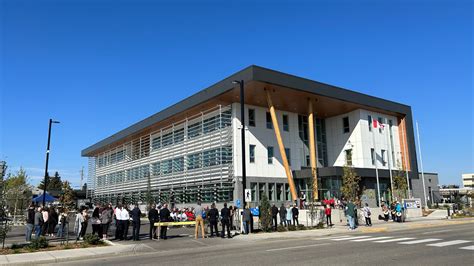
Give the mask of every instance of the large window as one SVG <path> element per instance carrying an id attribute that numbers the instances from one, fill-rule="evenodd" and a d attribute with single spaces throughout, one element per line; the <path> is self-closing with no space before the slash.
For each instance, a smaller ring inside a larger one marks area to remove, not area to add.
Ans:
<path id="1" fill-rule="evenodd" d="M 378 124 L 379 128 L 379 133 L 382 133 L 382 129 L 383 121 L 381 117 L 378 117 L 378 122 L 379 126 Z"/>
<path id="2" fill-rule="evenodd" d="M 257 183 L 252 183 L 250 184 L 251 190 L 251 199 L 252 201 L 256 201 L 257 199 L 256 200 L 257 192 Z"/>
<path id="3" fill-rule="evenodd" d="M 308 139 L 309 141 L 308 132 L 308 116 L 298 115 L 298 125 L 299 135 L 300 139 L 304 142 L 304 144 L 308 145 Z"/>
<path id="4" fill-rule="evenodd" d="M 201 122 L 197 122 L 197 123 L 192 124 L 188 126 L 188 138 L 191 139 L 195 137 L 200 136 L 202 133 L 202 126 Z"/>
<path id="5" fill-rule="evenodd" d="M 267 149 L 268 164 L 273 164 L 274 150 L 275 149 L 271 146 L 268 146 Z"/>
<path id="6" fill-rule="evenodd" d="M 352 149 L 347 149 L 349 150 L 345 150 L 346 156 L 346 165 L 351 166 L 352 164 Z"/>
<path id="7" fill-rule="evenodd" d="M 198 152 L 200 153 L 189 154 L 187 157 L 187 169 L 194 169 L 201 168 L 202 164 L 201 159 L 202 159 L 201 157 L 202 153 Z"/>
<path id="8" fill-rule="evenodd" d="M 255 110 L 253 109 L 248 109 L 248 118 L 249 120 L 248 125 L 254 127 L 256 126 L 255 115 Z"/>
<path id="9" fill-rule="evenodd" d="M 209 166 L 218 165 L 220 164 L 220 154 L 219 156 L 220 149 L 210 149 L 212 150 L 207 150 L 203 152 L 203 162 L 205 167 Z"/>
<path id="10" fill-rule="evenodd" d="M 343 133 L 348 133 L 350 132 L 349 117 L 344 117 L 342 118 L 343 126 Z"/>
<path id="11" fill-rule="evenodd" d="M 384 166 L 386 166 L 387 161 L 386 154 L 386 150 L 381 150 L 382 164 Z"/>
<path id="12" fill-rule="evenodd" d="M 249 155 L 250 163 L 255 163 L 255 147 L 257 146 L 253 145 L 250 145 L 249 147 L 249 151 L 250 157 Z"/>
<path id="13" fill-rule="evenodd" d="M 158 137 L 154 137 L 152 140 L 152 149 L 155 150 L 160 149 L 161 147 L 161 136 L 156 136 Z"/>
<path id="14" fill-rule="evenodd" d="M 269 195 L 268 193 L 269 199 L 269 201 L 274 201 L 275 199 L 275 185 L 274 183 L 270 183 L 269 182 L 268 187 Z"/>
<path id="15" fill-rule="evenodd" d="M 267 129 L 273 129 L 272 121 L 270 112 L 266 112 L 266 125 Z"/>
<path id="16" fill-rule="evenodd" d="M 372 131 L 372 119 L 371 115 L 368 115 L 368 125 L 369 131 Z"/>
<path id="17" fill-rule="evenodd" d="M 173 144 L 173 133 L 171 132 L 169 133 L 168 133 L 162 136 L 162 147 L 164 147 L 169 146 Z"/>
<path id="18" fill-rule="evenodd" d="M 180 172 L 184 171 L 184 157 L 178 157 L 173 159 L 173 172 Z"/>
<path id="19" fill-rule="evenodd" d="M 283 201 L 284 199 L 284 185 L 280 183 L 277 183 L 276 186 L 276 200 L 279 201 Z"/>
<path id="20" fill-rule="evenodd" d="M 157 162 L 152 164 L 152 175 L 155 176 L 159 176 L 161 173 L 161 163 L 159 162 Z"/>
<path id="21" fill-rule="evenodd" d="M 261 201 L 264 195 L 267 196 L 268 199 L 268 197 L 266 191 L 266 183 L 259 183 L 259 200 Z"/>
<path id="22" fill-rule="evenodd" d="M 174 160 L 171 159 L 163 161 L 161 167 L 162 165 L 162 174 L 164 174 L 164 175 L 172 173 L 173 167 L 173 161 Z"/>
<path id="23" fill-rule="evenodd" d="M 376 160 L 375 155 L 375 149 L 373 148 L 371 148 L 371 157 L 372 165 L 375 165 L 375 158 Z"/>
<path id="24" fill-rule="evenodd" d="M 290 148 L 285 148 L 285 151 L 288 162 L 288 163 L 291 167 L 291 152 Z"/>
<path id="25" fill-rule="evenodd" d="M 174 132 L 174 144 L 180 143 L 180 142 L 184 141 L 184 128 L 176 130 Z"/>
<path id="26" fill-rule="evenodd" d="M 289 130 L 289 123 L 288 114 L 287 116 L 286 114 L 282 116 L 283 120 L 283 130 L 288 132 Z"/>

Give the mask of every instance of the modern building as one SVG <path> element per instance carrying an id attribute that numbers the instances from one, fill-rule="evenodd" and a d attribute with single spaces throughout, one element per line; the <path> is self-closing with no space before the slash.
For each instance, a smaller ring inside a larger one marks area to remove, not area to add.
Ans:
<path id="1" fill-rule="evenodd" d="M 439 186 L 439 179 L 437 173 L 430 173 L 424 172 L 425 184 L 425 190 L 423 190 L 422 173 L 419 174 L 419 179 L 411 179 L 413 193 L 417 198 L 421 198 L 422 206 L 425 206 L 425 197 L 424 193 L 426 193 L 426 199 L 429 206 L 433 205 L 433 204 L 442 202 L 444 198 L 440 195 Z"/>
<path id="2" fill-rule="evenodd" d="M 464 188 L 474 188 L 474 173 L 469 173 L 471 174 L 462 174 L 462 183 Z"/>
<path id="3" fill-rule="evenodd" d="M 206 202 L 230 202 L 242 198 L 242 166 L 240 88 L 234 81 L 244 81 L 246 186 L 251 189 L 252 202 L 256 203 L 265 195 L 273 202 L 282 202 L 291 200 L 302 192 L 311 198 L 313 174 L 318 176 L 318 198 L 340 197 L 341 178 L 344 165 L 351 165 L 362 179 L 361 188 L 366 198 L 374 205 L 377 197 L 377 173 L 382 198 L 387 199 L 390 186 L 390 170 L 399 170 L 411 180 L 419 180 L 414 141 L 412 114 L 410 106 L 351 91 L 334 86 L 252 65 L 185 99 L 83 150 L 81 155 L 89 158 L 89 172 L 88 187 L 92 198 L 97 201 L 142 201 L 151 194 L 155 201 L 171 201 L 177 203 L 194 203 L 198 198 Z"/>

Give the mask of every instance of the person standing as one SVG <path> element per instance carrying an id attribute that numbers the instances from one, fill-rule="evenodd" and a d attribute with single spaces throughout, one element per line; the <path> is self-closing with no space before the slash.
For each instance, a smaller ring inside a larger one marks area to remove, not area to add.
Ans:
<path id="1" fill-rule="evenodd" d="M 148 218 L 150 225 L 149 234 L 149 238 L 152 239 L 157 239 L 157 234 L 156 230 L 157 228 L 155 225 L 155 223 L 159 221 L 159 215 L 155 205 L 151 205 L 151 207 L 148 213 Z"/>
<path id="2" fill-rule="evenodd" d="M 128 233 L 130 222 L 130 216 L 129 207 L 126 205 L 125 205 L 122 210 L 122 214 L 123 230 L 123 238 L 124 240 L 128 240 Z"/>
<path id="3" fill-rule="evenodd" d="M 35 219 L 35 209 L 33 204 L 31 204 L 27 210 L 26 227 L 26 241 L 30 243 L 31 239 L 32 233 L 34 229 Z"/>
<path id="4" fill-rule="evenodd" d="M 79 240 L 80 240 L 81 236 L 82 228 L 84 220 L 84 215 L 83 217 L 81 209 L 79 209 L 76 214 L 75 220 L 74 231 L 74 232 L 76 236 L 76 241 Z"/>
<path id="5" fill-rule="evenodd" d="M 292 213 L 293 213 L 290 205 L 288 205 L 288 207 L 286 209 L 286 218 L 287 226 L 290 226 L 292 224 L 292 220 L 293 216 Z"/>
<path id="6" fill-rule="evenodd" d="M 58 228 L 57 237 L 60 238 L 64 237 L 64 231 L 66 226 L 68 222 L 67 217 L 67 213 L 66 209 L 62 208 L 59 209 L 58 224 Z M 66 233 L 68 233 L 67 231 Z"/>
<path id="7" fill-rule="evenodd" d="M 45 236 L 48 234 L 49 224 L 49 211 L 47 207 L 44 207 L 42 210 L 43 223 L 42 226 L 42 235 Z"/>
<path id="8" fill-rule="evenodd" d="M 249 234 L 250 230 L 250 227 L 252 216 L 251 212 L 248 206 L 246 206 L 243 212 L 243 222 L 244 230 L 245 234 Z"/>
<path id="9" fill-rule="evenodd" d="M 203 215 L 203 209 L 200 201 L 197 202 L 197 206 L 194 210 L 196 224 L 195 227 L 195 239 L 199 238 L 198 237 L 198 230 L 199 226 L 201 226 L 202 238 L 205 238 L 205 233 Z"/>
<path id="10" fill-rule="evenodd" d="M 170 221 L 171 217 L 170 216 L 170 212 L 168 208 L 167 204 L 164 204 L 162 208 L 159 213 L 160 221 L 161 222 L 166 222 Z M 161 226 L 160 229 L 160 239 L 162 239 L 166 240 L 167 238 L 167 226 Z"/>
<path id="11" fill-rule="evenodd" d="M 296 226 L 300 225 L 299 224 L 298 220 L 299 212 L 298 208 L 297 207 L 295 203 L 292 209 L 293 224 Z"/>
<path id="12" fill-rule="evenodd" d="M 305 208 L 306 196 L 304 192 L 301 192 L 300 201 L 300 209 L 304 209 Z"/>
<path id="13" fill-rule="evenodd" d="M 102 234 L 99 232 L 99 228 L 101 228 L 100 211 L 99 207 L 97 205 L 94 210 L 92 216 L 90 220 L 92 225 L 92 233 L 93 235 L 97 233 L 97 234 L 100 238 Z"/>
<path id="14" fill-rule="evenodd" d="M 325 210 L 326 219 L 327 225 L 328 228 L 332 226 L 332 222 L 331 215 L 332 210 L 330 204 L 327 204 Z"/>
<path id="15" fill-rule="evenodd" d="M 88 210 L 86 207 L 82 212 L 83 220 L 81 227 L 81 231 L 80 236 L 81 238 L 85 238 L 84 237 L 86 233 L 89 221 L 89 217 Z"/>
<path id="16" fill-rule="evenodd" d="M 48 233 L 49 236 L 53 237 L 55 232 L 56 227 L 58 223 L 58 215 L 54 207 L 51 207 L 48 216 L 49 216 Z"/>
<path id="17" fill-rule="evenodd" d="M 102 236 L 100 236 L 104 239 L 107 239 L 108 230 L 112 220 L 113 213 L 111 204 L 109 204 L 103 209 L 100 216 L 102 229 Z"/>
<path id="18" fill-rule="evenodd" d="M 40 207 L 38 207 L 37 211 L 35 214 L 34 220 L 35 232 L 35 236 L 37 240 L 42 234 L 43 223 L 44 223 L 42 212 L 42 208 Z"/>
<path id="19" fill-rule="evenodd" d="M 141 216 L 141 211 L 138 206 L 138 204 L 135 204 L 135 206 L 133 210 L 132 209 L 131 214 L 133 225 L 133 237 L 132 235 L 133 241 L 137 241 L 141 240 L 139 238 L 141 222 L 140 220 Z"/>
<path id="20" fill-rule="evenodd" d="M 208 213 L 208 217 L 210 226 L 210 237 L 213 237 L 215 231 L 215 235 L 217 238 L 218 234 L 218 221 L 219 213 L 215 205 L 215 203 L 211 203 L 211 208 Z"/>
<path id="21" fill-rule="evenodd" d="M 348 216 L 349 224 L 349 230 L 355 230 L 355 220 L 354 222 L 355 214 L 355 208 L 356 208 L 354 203 L 349 198 L 349 200 L 346 206 L 346 215 Z"/>
<path id="22" fill-rule="evenodd" d="M 278 221 L 277 223 L 277 218 L 279 211 L 279 209 L 274 205 L 276 204 L 272 204 L 271 211 L 272 219 L 272 223 L 274 227 L 275 232 L 277 229 Z"/>
<path id="23" fill-rule="evenodd" d="M 115 209 L 116 228 L 115 237 L 116 240 L 123 240 L 124 225 L 122 216 L 123 208 L 121 204 L 119 204 Z"/>
<path id="24" fill-rule="evenodd" d="M 234 206 L 230 206 L 229 209 L 229 218 L 230 230 L 234 230 L 234 221 L 233 223 L 234 215 L 235 211 Z"/>
<path id="25" fill-rule="evenodd" d="M 372 226 L 371 219 L 371 210 L 368 205 L 368 203 L 365 203 L 365 205 L 363 209 L 363 211 L 366 223 L 366 226 Z"/>
<path id="26" fill-rule="evenodd" d="M 280 221 L 280 225 L 283 226 L 284 224 L 285 228 L 287 226 L 286 219 L 287 212 L 286 208 L 285 208 L 283 203 L 282 202 L 280 209 L 279 208 Z"/>
<path id="27" fill-rule="evenodd" d="M 221 210 L 221 216 L 222 230 L 221 237 L 224 238 L 225 236 L 225 229 L 227 226 L 227 237 L 229 238 L 233 238 L 231 237 L 230 228 L 230 211 L 227 207 L 227 203 L 224 203 L 224 207 Z"/>
<path id="28" fill-rule="evenodd" d="M 397 201 L 395 207 L 395 212 L 396 218 L 395 220 L 400 223 L 401 221 L 402 223 L 402 207 L 399 201 Z"/>

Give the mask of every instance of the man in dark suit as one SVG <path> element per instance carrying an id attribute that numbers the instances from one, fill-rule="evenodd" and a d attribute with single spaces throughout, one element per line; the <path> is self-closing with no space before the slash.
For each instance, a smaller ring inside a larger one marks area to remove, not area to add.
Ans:
<path id="1" fill-rule="evenodd" d="M 160 222 L 169 222 L 171 219 L 170 214 L 171 214 L 168 208 L 167 204 L 164 204 L 162 209 L 159 211 Z M 167 226 L 161 226 L 160 233 L 160 239 L 162 239 L 166 240 L 167 238 L 166 234 L 167 232 Z"/>
<path id="2" fill-rule="evenodd" d="M 212 203 L 211 208 L 208 213 L 208 217 L 210 225 L 211 237 L 213 237 L 215 231 L 216 238 L 218 235 L 218 228 L 217 226 L 218 222 L 219 212 L 216 207 L 214 203 Z"/>
<path id="3" fill-rule="evenodd" d="M 152 205 L 148 213 L 148 219 L 150 223 L 150 227 L 149 234 L 150 239 L 157 239 L 157 234 L 156 230 L 157 228 L 154 224 L 159 221 L 159 214 L 156 208 L 156 205 Z"/>
<path id="4" fill-rule="evenodd" d="M 141 215 L 141 211 L 138 206 L 138 204 L 135 204 L 135 206 L 133 210 L 132 209 L 131 214 L 133 225 L 133 232 L 132 237 L 133 241 L 137 241 L 141 240 L 139 239 L 141 220 L 140 222 Z"/>
<path id="5" fill-rule="evenodd" d="M 227 226 L 227 237 L 230 238 L 231 238 L 230 229 L 230 212 L 228 208 L 227 207 L 227 203 L 224 203 L 224 208 L 221 209 L 221 216 L 222 230 L 221 237 L 224 238 L 225 236 L 225 229 Z"/>

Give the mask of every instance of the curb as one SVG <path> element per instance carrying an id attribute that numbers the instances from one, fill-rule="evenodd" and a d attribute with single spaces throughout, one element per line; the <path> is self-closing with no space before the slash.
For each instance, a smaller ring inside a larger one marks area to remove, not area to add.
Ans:
<path id="1" fill-rule="evenodd" d="M 1 265 L 31 265 L 77 261 L 85 259 L 104 258 L 114 256 L 125 256 L 133 254 L 134 255 L 141 253 L 146 253 L 156 251 L 145 244 L 125 245 L 116 245 L 109 247 L 104 247 L 102 248 L 120 247 L 124 248 L 116 248 L 110 251 L 103 250 L 99 247 L 92 248 L 76 249 L 54 251 L 50 251 L 34 253 L 13 254 L 9 255 L 3 255 L 0 264 Z M 61 256 L 60 253 L 67 253 L 64 251 L 74 251 L 74 256 L 69 256 L 67 255 Z M 41 256 L 46 258 L 35 259 L 32 262 L 32 258 L 36 256 Z M 20 256 L 26 258 L 23 260 L 18 258 Z M 27 255 L 31 255 L 30 259 Z"/>

